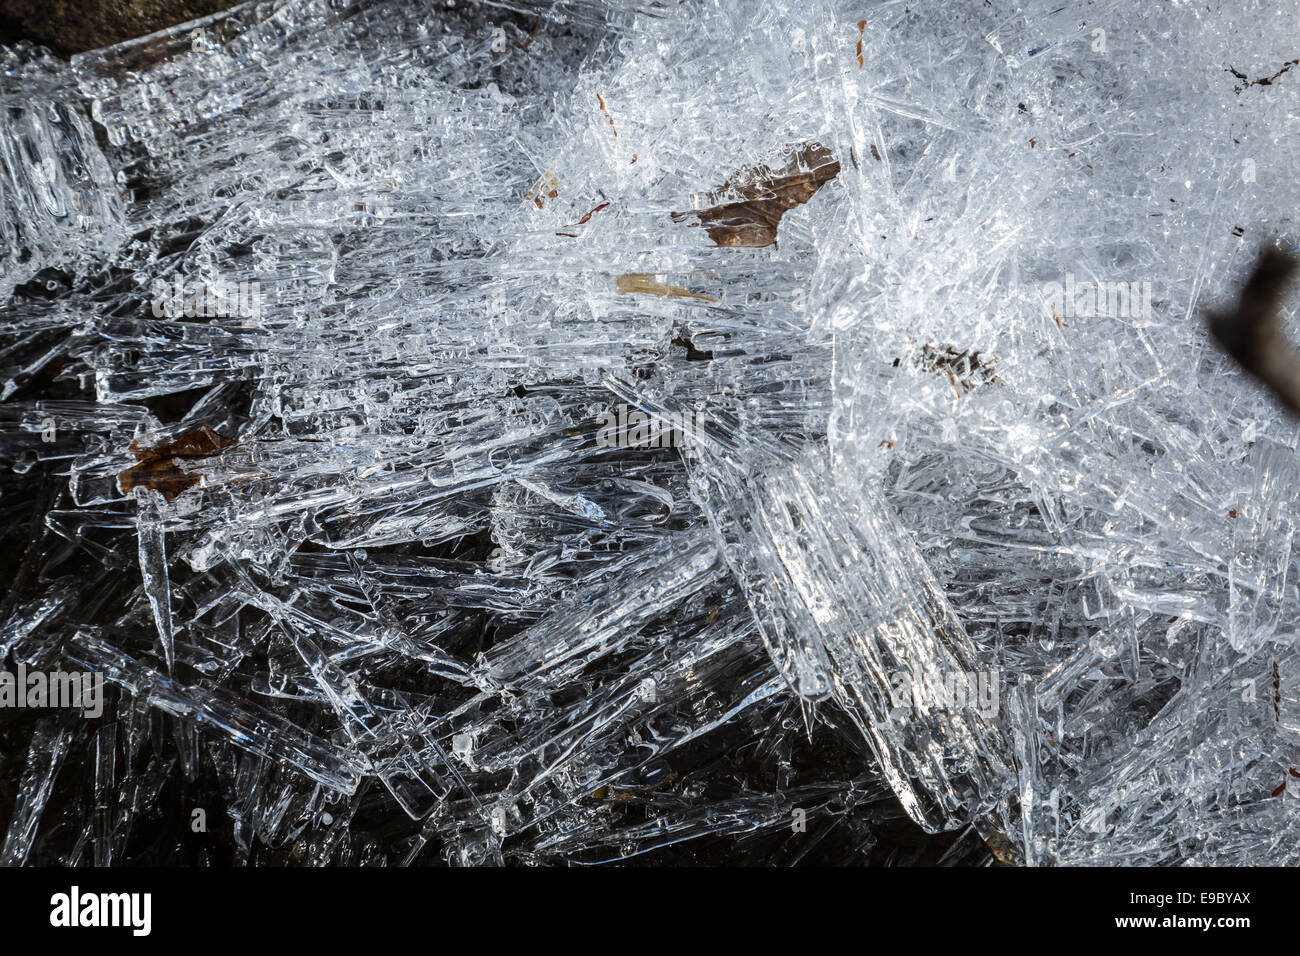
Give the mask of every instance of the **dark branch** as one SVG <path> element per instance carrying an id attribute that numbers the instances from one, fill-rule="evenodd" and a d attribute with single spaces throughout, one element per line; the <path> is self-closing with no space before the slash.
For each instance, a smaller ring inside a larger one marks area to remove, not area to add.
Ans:
<path id="1" fill-rule="evenodd" d="M 1224 350 L 1246 370 L 1265 385 L 1295 414 L 1300 415 L 1300 358 L 1286 339 L 1282 322 L 1281 307 L 1288 286 L 1296 269 L 1295 260 L 1271 247 L 1263 250 L 1255 267 L 1244 285 L 1235 310 L 1223 313 L 1211 312 L 1208 317 L 1209 330 Z"/>

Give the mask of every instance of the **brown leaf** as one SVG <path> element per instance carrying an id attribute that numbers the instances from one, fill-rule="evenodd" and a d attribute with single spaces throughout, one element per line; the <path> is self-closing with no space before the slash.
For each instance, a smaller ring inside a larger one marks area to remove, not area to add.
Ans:
<path id="1" fill-rule="evenodd" d="M 825 146 L 805 143 L 794 148 L 786 164 L 776 171 L 765 165 L 744 168 L 707 197 L 718 204 L 700 210 L 672 213 L 673 220 L 680 222 L 693 215 L 705 227 L 710 239 L 718 246 L 759 248 L 775 244 L 780 220 L 786 212 L 808 201 L 823 185 L 836 177 L 840 171 L 840 165 Z M 739 199 L 717 202 L 737 195 Z"/>
<path id="2" fill-rule="evenodd" d="M 136 442 L 132 442 L 130 449 L 140 463 L 118 474 L 118 489 L 125 493 L 136 487 L 146 487 L 160 492 L 168 503 L 201 481 L 201 477 L 198 473 L 184 471 L 177 462 L 204 459 L 237 442 L 223 438 L 204 425 L 169 441 L 147 449 L 141 449 Z"/>

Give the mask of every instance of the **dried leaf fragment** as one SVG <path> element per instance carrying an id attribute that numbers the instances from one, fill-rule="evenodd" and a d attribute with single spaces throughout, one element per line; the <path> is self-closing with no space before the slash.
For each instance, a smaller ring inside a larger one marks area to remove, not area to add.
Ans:
<path id="1" fill-rule="evenodd" d="M 611 115 L 602 96 L 598 93 L 596 96 L 599 107 L 609 124 L 613 133 L 614 137 L 618 138 L 618 133 Z"/>
<path id="2" fill-rule="evenodd" d="M 520 50 L 524 50 L 531 46 L 535 39 L 541 19 L 540 13 L 536 17 L 530 32 L 525 42 L 521 44 L 516 44 L 516 48 Z"/>
<path id="3" fill-rule="evenodd" d="M 178 462 L 204 459 L 237 442 L 224 438 L 204 425 L 174 439 L 151 448 L 141 449 L 136 442 L 132 442 L 130 449 L 140 463 L 118 474 L 118 489 L 125 493 L 136 487 L 144 487 L 159 491 L 168 503 L 202 480 L 199 474 L 183 470 Z"/>
<path id="4" fill-rule="evenodd" d="M 616 291 L 620 294 L 644 293 L 661 297 L 685 298 L 711 302 L 717 302 L 715 298 L 705 295 L 693 293 L 684 288 L 656 282 L 652 274 L 629 273 L 616 276 L 615 281 Z"/>
<path id="5" fill-rule="evenodd" d="M 581 225 L 587 223 L 593 215 L 608 207 L 611 203 L 607 201 L 601 203 L 585 214 L 578 220 L 577 225 Z"/>
<path id="6" fill-rule="evenodd" d="M 716 204 L 703 209 L 671 214 L 678 223 L 693 215 L 705 227 L 710 239 L 718 246 L 759 248 L 775 244 L 780 220 L 785 213 L 809 200 L 821 187 L 839 174 L 841 167 L 827 148 L 817 143 L 804 143 L 794 148 L 786 164 L 775 170 L 765 165 L 742 169 L 707 197 Z M 740 197 L 725 201 L 729 197 Z"/>
<path id="7" fill-rule="evenodd" d="M 546 198 L 554 199 L 559 196 L 558 190 L 559 184 L 554 173 L 548 170 L 530 190 L 525 197 L 525 202 L 532 202 L 539 210 L 544 208 Z"/>
<path id="8" fill-rule="evenodd" d="M 959 397 L 980 384 L 1001 384 L 993 365 L 993 360 L 982 358 L 979 351 L 959 350 L 949 346 L 940 349 L 926 343 L 922 348 L 919 357 L 919 366 L 926 371 L 941 372 L 947 375 Z M 956 388 L 959 382 L 962 389 Z"/>
<path id="9" fill-rule="evenodd" d="M 1234 86 L 1234 92 L 1239 94 L 1251 86 L 1270 86 L 1293 68 L 1300 64 L 1300 57 L 1288 61 L 1272 75 L 1258 78 L 1254 80 L 1249 80 L 1247 75 L 1229 66 L 1225 68 L 1225 72 L 1229 72 L 1237 79 L 1241 81 L 1241 86 Z"/>

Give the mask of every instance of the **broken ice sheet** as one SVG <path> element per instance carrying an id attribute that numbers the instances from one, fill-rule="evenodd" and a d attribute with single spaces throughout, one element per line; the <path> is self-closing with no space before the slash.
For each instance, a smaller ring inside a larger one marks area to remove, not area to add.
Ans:
<path id="1" fill-rule="evenodd" d="M 121 702 L 102 727 L 72 727 L 61 774 L 49 727 L 11 732 L 33 785 L 9 829 L 13 859 L 133 862 L 132 829 L 177 777 L 224 807 L 236 858 L 252 863 L 603 862 L 620 859 L 862 862 L 882 847 L 882 817 L 983 834 L 1006 860 L 1049 863 L 1289 861 L 1295 728 L 1294 423 L 1206 340 L 1201 312 L 1232 307 L 1261 245 L 1294 248 L 1296 86 L 1291 35 L 1268 24 L 1295 13 L 1293 2 L 1134 9 L 1121 3 L 687 3 L 345 4 L 276 0 L 57 64 L 28 50 L 6 53 L 9 146 L 0 163 L 9 224 L 0 244 L 0 284 L 17 292 L 0 311 L 0 517 L 15 581 L 0 642 L 29 667 L 81 661 L 109 671 Z M 689 413 L 698 452 L 598 443 L 601 417 L 620 403 L 661 418 Z M 175 282 L 256 284 L 261 307 L 246 314 L 167 315 L 154 289 Z M 791 829 L 797 810 L 835 826 L 821 839 Z"/>
<path id="2" fill-rule="evenodd" d="M 18 284 L 24 283 L 45 269 L 68 267 L 78 271 L 111 254 L 125 238 L 123 189 L 98 145 L 87 107 L 67 66 L 45 51 L 25 46 L 1 49 L 0 100 L 4 107 L 3 133 L 4 149 L 0 151 L 0 273 L 0 291 L 6 298 Z"/>

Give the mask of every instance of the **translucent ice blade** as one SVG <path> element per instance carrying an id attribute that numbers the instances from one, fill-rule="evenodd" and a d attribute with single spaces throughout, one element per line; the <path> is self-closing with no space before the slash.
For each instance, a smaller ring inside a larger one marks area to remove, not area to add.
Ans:
<path id="1" fill-rule="evenodd" d="M 145 591 L 169 673 L 174 666 L 174 643 L 175 639 L 170 578 L 161 510 L 161 496 L 149 492 L 138 498 L 139 508 L 137 517 L 139 542 L 138 555 Z"/>
<path id="2" fill-rule="evenodd" d="M 258 754 L 284 760 L 320 784 L 345 793 L 354 793 L 365 769 L 363 764 L 350 752 L 318 738 L 287 720 L 247 701 L 242 701 L 224 692 L 180 684 L 126 654 L 102 638 L 82 631 L 71 640 L 68 653 L 73 660 L 93 670 L 102 672 L 107 680 L 120 685 L 134 695 L 167 712 L 196 719 L 226 736 L 237 745 Z"/>
<path id="3" fill-rule="evenodd" d="M 1009 745 L 997 720 L 999 687 L 996 669 L 981 664 L 976 650 L 913 543 L 883 500 L 862 486 L 849 487 L 832 480 L 825 457 L 810 451 L 791 464 L 778 461 L 753 476 L 735 477 L 727 465 L 696 471 L 701 498 L 749 601 L 760 633 L 792 685 L 816 699 L 833 696 L 873 747 L 892 786 L 913 819 L 926 828 L 945 829 L 984 815 L 1005 816 L 1012 775 Z M 981 667 L 986 675 L 983 696 L 975 691 Z M 946 694 L 959 683 L 961 695 Z"/>
<path id="4" fill-rule="evenodd" d="M 55 718 L 46 718 L 39 721 L 28 752 L 27 761 L 18 789 L 15 805 L 3 846 L 0 850 L 0 866 L 20 866 L 25 863 L 32 849 L 40 822 L 54 785 L 55 780 L 74 738 L 74 727 L 67 721 L 60 721 Z"/>

